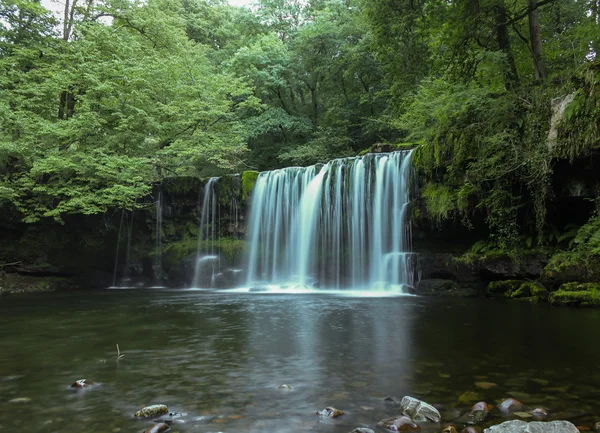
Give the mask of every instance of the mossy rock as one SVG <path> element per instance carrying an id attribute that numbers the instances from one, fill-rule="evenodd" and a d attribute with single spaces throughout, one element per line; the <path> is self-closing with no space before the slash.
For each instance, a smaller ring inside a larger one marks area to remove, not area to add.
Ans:
<path id="1" fill-rule="evenodd" d="M 0 273 L 0 294 L 5 293 L 23 293 L 46 292 L 61 290 L 73 289 L 77 286 L 71 279 L 61 277 L 45 276 L 23 275 L 15 273 Z"/>
<path id="2" fill-rule="evenodd" d="M 600 306 L 600 284 L 596 283 L 584 283 L 572 282 L 561 285 L 558 291 L 556 291 L 550 294 L 548 300 L 552 305 L 571 306 Z"/>
<path id="3" fill-rule="evenodd" d="M 547 286 L 551 288 L 556 288 L 565 283 L 574 282 L 600 282 L 600 256 L 592 254 L 588 254 L 575 252 L 560 252 L 553 255 L 541 274 L 541 281 Z"/>
<path id="4" fill-rule="evenodd" d="M 256 183 L 259 173 L 258 171 L 244 171 L 241 175 L 242 200 L 246 200 L 250 195 Z"/>
<path id="5" fill-rule="evenodd" d="M 488 287 L 487 294 L 492 296 L 495 295 L 504 295 L 507 293 L 511 293 L 517 291 L 523 282 L 522 280 L 504 280 L 502 281 L 493 281 L 489 283 Z"/>

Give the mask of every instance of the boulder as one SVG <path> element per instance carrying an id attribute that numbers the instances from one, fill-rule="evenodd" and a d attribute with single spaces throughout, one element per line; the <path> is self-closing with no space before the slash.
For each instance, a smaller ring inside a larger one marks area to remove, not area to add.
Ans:
<path id="1" fill-rule="evenodd" d="M 317 411 L 316 414 L 323 417 L 334 418 L 336 418 L 344 414 L 344 412 L 335 408 L 331 407 L 326 407 L 320 411 Z"/>
<path id="2" fill-rule="evenodd" d="M 409 396 L 404 396 L 400 404 L 400 411 L 414 420 L 419 422 L 425 421 L 440 422 L 441 416 L 438 410 L 430 404 Z"/>
<path id="3" fill-rule="evenodd" d="M 395 417 L 387 418 L 378 422 L 378 426 L 380 426 L 390 431 L 397 432 L 413 431 L 417 431 L 421 428 L 416 424 L 407 416 L 403 416 L 401 417 Z"/>
<path id="4" fill-rule="evenodd" d="M 503 423 L 484 430 L 484 433 L 579 433 L 579 430 L 571 423 L 567 421 L 563 421 L 541 422 L 537 421 L 528 423 L 520 420 L 514 420 L 510 421 L 507 421 Z"/>
<path id="5" fill-rule="evenodd" d="M 169 411 L 166 405 L 158 404 L 145 407 L 135 413 L 135 417 L 142 418 L 158 417 L 158 416 L 167 414 Z"/>

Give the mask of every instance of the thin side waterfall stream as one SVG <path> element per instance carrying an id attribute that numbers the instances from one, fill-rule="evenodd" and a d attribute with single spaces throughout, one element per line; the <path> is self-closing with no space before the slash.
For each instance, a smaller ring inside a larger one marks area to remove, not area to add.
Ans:
<path id="1" fill-rule="evenodd" d="M 384 291 L 402 293 L 415 282 L 407 216 L 410 188 L 411 150 L 385 154 L 371 154 L 360 157 L 334 160 L 322 166 L 294 167 L 260 173 L 254 190 L 249 220 L 249 252 L 247 262 L 247 287 L 275 286 L 290 289 L 349 288 L 367 291 Z"/>

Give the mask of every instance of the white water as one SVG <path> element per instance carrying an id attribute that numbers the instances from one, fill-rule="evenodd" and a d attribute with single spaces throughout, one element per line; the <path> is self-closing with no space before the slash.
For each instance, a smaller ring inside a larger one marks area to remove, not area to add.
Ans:
<path id="1" fill-rule="evenodd" d="M 411 151 L 386 154 L 372 154 L 361 157 L 334 160 L 321 167 L 315 166 L 303 168 L 295 167 L 260 173 L 254 190 L 249 221 L 249 235 L 250 249 L 247 261 L 247 287 L 293 291 L 321 289 L 348 289 L 375 292 L 402 292 L 405 285 L 413 285 L 412 256 L 410 252 L 410 240 L 406 217 L 409 194 Z"/>
<path id="2" fill-rule="evenodd" d="M 209 288 L 213 287 L 218 264 L 218 256 L 215 255 L 215 242 L 217 235 L 216 231 L 217 219 L 217 198 L 215 190 L 215 186 L 219 178 L 217 177 L 211 177 L 204 187 L 202 204 L 198 231 L 199 235 L 192 287 L 197 288 L 202 287 Z M 211 277 L 206 277 L 208 272 Z"/>

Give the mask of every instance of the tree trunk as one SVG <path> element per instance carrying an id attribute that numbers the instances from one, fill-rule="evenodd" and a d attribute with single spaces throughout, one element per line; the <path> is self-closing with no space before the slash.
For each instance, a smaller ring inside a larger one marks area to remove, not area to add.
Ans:
<path id="1" fill-rule="evenodd" d="M 535 73 L 536 80 L 544 80 L 547 78 L 548 74 L 545 63 L 543 53 L 543 48 L 540 29 L 539 11 L 536 7 L 536 0 L 528 0 L 529 14 L 528 12 L 529 29 L 531 45 L 531 51 L 534 63 Z"/>
<path id="2" fill-rule="evenodd" d="M 515 61 L 512 53 L 509 34 L 507 24 L 507 16 L 508 17 L 503 1 L 495 7 L 496 35 L 497 43 L 499 48 L 506 56 L 509 66 L 509 70 L 505 71 L 504 76 L 505 74 L 506 86 L 508 88 L 514 88 L 518 86 L 519 80 Z"/>

